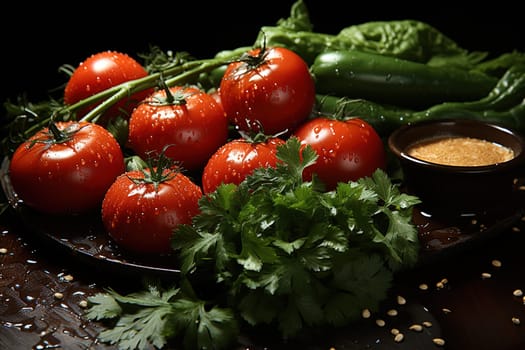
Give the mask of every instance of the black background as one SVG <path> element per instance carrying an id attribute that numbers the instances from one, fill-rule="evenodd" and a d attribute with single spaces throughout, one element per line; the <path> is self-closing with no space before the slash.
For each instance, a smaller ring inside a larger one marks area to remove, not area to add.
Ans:
<path id="1" fill-rule="evenodd" d="M 147 52 L 150 45 L 157 45 L 164 50 L 187 51 L 200 58 L 210 57 L 218 51 L 253 44 L 260 28 L 266 25 L 275 25 L 278 19 L 288 17 L 294 0 L 226 1 L 209 3 L 195 0 L 186 2 L 172 1 L 127 2 L 120 4 L 108 0 L 104 2 L 70 2 L 66 5 L 54 5 L 47 1 L 31 5 L 25 2 L 12 3 L 2 11 L 3 17 L 0 26 L 3 77 L 1 87 L 2 100 L 14 98 L 22 93 L 27 93 L 30 99 L 45 96 L 47 90 L 65 82 L 66 76 L 58 71 L 59 66 L 66 63 L 75 66 L 93 53 L 109 49 L 122 51 L 136 57 L 138 53 Z M 473 4 L 420 1 L 410 5 L 395 1 L 390 2 L 366 1 L 305 0 L 315 31 L 334 34 L 343 28 L 355 24 L 377 20 L 416 19 L 432 25 L 466 49 L 473 51 L 486 51 L 495 54 L 516 50 L 525 51 L 524 28 L 525 18 L 518 7 L 519 1 L 514 5 L 503 2 L 487 2 L 488 7 L 477 2 Z"/>

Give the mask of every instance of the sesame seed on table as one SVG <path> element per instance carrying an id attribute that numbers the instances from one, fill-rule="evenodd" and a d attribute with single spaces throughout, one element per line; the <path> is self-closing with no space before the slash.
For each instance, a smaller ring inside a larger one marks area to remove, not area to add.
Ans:
<path id="1" fill-rule="evenodd" d="M 525 256 L 522 250 L 525 243 L 525 219 L 518 219 L 510 226 L 476 244 L 457 249 L 452 253 L 438 256 L 396 276 L 391 293 L 378 312 L 363 310 L 358 323 L 339 328 L 314 329 L 305 339 L 284 342 L 278 339 L 275 332 L 261 331 L 244 333 L 239 339 L 238 349 L 251 350 L 296 348 L 309 349 L 434 349 L 441 346 L 450 349 L 485 349 L 520 350 L 525 344 L 524 322 L 525 318 L 525 301 L 523 297 Z M 111 270 L 90 265 L 43 242 L 15 216 L 4 216 L 0 222 L 0 343 L 10 350 L 45 347 L 113 349 L 117 347 L 98 342 L 96 335 L 107 327 L 103 323 L 85 320 L 82 316 L 87 307 L 87 298 L 109 286 L 126 290 L 136 284 L 136 279 L 122 274 L 118 279 Z"/>

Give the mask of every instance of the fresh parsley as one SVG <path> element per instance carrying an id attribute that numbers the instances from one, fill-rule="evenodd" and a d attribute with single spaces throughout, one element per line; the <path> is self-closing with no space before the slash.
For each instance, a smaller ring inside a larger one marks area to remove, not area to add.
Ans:
<path id="1" fill-rule="evenodd" d="M 190 225 L 183 225 L 175 230 L 172 242 L 176 254 L 180 259 L 182 288 L 175 288 L 162 292 L 153 286 L 146 292 L 122 296 L 113 291 L 90 298 L 92 305 L 86 316 L 91 319 L 118 318 L 115 328 L 102 332 L 100 340 L 119 344 L 121 349 L 144 349 L 148 342 L 161 348 L 169 338 L 179 338 L 187 349 L 224 349 L 234 344 L 240 329 L 265 324 L 275 325 L 284 339 L 297 337 L 304 328 L 327 325 L 342 326 L 358 319 L 362 309 L 376 310 L 386 297 L 396 271 L 413 266 L 417 260 L 419 249 L 416 227 L 411 223 L 413 206 L 419 203 L 419 198 L 401 192 L 384 171 L 378 170 L 370 177 L 353 182 L 339 184 L 336 190 L 326 192 L 316 178 L 311 181 L 302 181 L 303 169 L 315 162 L 317 156 L 313 148 L 301 146 L 297 138 L 292 137 L 277 151 L 280 162 L 276 168 L 260 168 L 239 185 L 225 184 L 200 201 L 201 212 Z"/>

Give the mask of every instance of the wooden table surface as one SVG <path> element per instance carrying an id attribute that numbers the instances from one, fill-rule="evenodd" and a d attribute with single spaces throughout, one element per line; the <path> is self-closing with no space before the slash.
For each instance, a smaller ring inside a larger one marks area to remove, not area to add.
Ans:
<path id="1" fill-rule="evenodd" d="M 525 291 L 525 275 L 522 270 L 525 265 L 525 221 L 518 218 L 510 225 L 488 239 L 439 257 L 397 276 L 391 295 L 384 303 L 382 311 L 342 329 L 317 329 L 310 332 L 308 337 L 291 342 L 278 341 L 271 330 L 245 333 L 239 340 L 238 349 L 252 350 L 273 349 L 432 349 L 445 348 L 451 350 L 477 349 L 520 350 L 525 349 L 525 305 L 523 297 L 515 294 L 520 290 Z M 116 347 L 98 343 L 96 334 L 104 328 L 103 324 L 85 320 L 82 315 L 85 310 L 83 300 L 109 286 L 124 291 L 137 285 L 138 276 L 119 276 L 107 270 L 91 265 L 40 240 L 16 214 L 3 214 L 0 224 L 0 349 L 116 349 Z M 392 329 L 398 329 L 404 336 L 402 342 L 395 341 Z M 445 346 L 435 345 L 434 338 L 445 340 Z M 409 328 L 414 324 L 423 325 L 421 332 Z M 384 327 L 377 324 L 379 319 L 385 321 Z M 399 303 L 398 296 L 402 297 L 407 303 Z M 393 309 L 398 315 L 391 315 Z"/>

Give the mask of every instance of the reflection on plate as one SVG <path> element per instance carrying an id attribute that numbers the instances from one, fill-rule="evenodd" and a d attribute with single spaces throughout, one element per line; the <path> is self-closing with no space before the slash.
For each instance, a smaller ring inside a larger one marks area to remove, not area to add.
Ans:
<path id="1" fill-rule="evenodd" d="M 0 171 L 0 181 L 10 205 L 17 211 L 27 228 L 56 247 L 64 249 L 73 255 L 89 263 L 101 264 L 125 273 L 130 272 L 150 273 L 159 276 L 173 277 L 179 274 L 174 257 L 168 256 L 145 257 L 132 255 L 119 249 L 110 238 L 104 228 L 100 216 L 96 213 L 72 216 L 53 216 L 39 213 L 25 206 L 18 198 L 11 185 L 8 172 L 9 159 L 4 159 Z M 454 219 L 436 217 L 417 208 L 414 211 L 414 222 L 417 227 L 421 244 L 420 263 L 424 264 L 453 254 L 497 236 L 501 232 L 511 227 L 525 215 L 525 190 L 521 190 L 523 179 L 516 179 L 517 203 L 501 203 L 502 210 L 497 213 L 485 213 L 484 215 L 459 217 Z"/>

